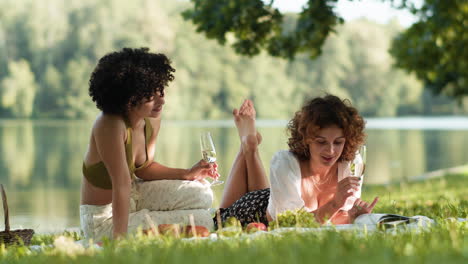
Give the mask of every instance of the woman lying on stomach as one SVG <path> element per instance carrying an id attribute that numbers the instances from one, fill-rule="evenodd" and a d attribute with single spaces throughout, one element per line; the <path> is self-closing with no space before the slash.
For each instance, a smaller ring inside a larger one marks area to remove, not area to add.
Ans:
<path id="1" fill-rule="evenodd" d="M 357 177 L 349 177 L 349 162 L 354 159 L 355 152 L 364 142 L 365 137 L 364 130 L 365 122 L 358 112 L 347 100 L 342 100 L 335 96 L 329 95 L 309 100 L 289 123 L 288 128 L 290 135 L 288 142 L 289 150 L 276 153 L 271 162 L 270 171 L 270 189 L 258 151 L 261 138 L 255 127 L 255 118 L 256 114 L 253 103 L 249 100 L 244 101 L 239 110 L 235 109 L 233 113 L 241 142 L 241 147 L 232 167 L 220 207 L 222 222 L 234 215 L 243 225 L 259 221 L 266 224 L 284 211 L 303 208 L 314 214 L 317 221 L 323 223 L 328 220 L 335 224 L 343 224 L 350 223 L 358 216 L 365 213 L 370 213 L 377 202 L 377 197 L 370 205 L 360 199 L 361 180 Z M 346 208 L 350 202 L 353 208 Z"/>

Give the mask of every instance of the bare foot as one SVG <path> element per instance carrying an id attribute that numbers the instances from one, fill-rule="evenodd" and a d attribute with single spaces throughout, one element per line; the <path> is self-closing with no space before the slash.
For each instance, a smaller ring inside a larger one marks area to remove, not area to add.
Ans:
<path id="1" fill-rule="evenodd" d="M 260 133 L 257 131 L 256 136 L 258 144 L 259 145 L 260 145 L 262 141 L 262 137 Z"/>
<path id="2" fill-rule="evenodd" d="M 253 104 L 251 100 L 246 99 L 241 106 L 239 110 L 235 109 L 233 111 L 234 120 L 238 131 L 242 146 L 242 151 L 244 152 L 255 151 L 258 145 L 261 140 L 261 135 L 256 131 L 255 124 L 255 120 L 256 114 L 255 109 Z"/>

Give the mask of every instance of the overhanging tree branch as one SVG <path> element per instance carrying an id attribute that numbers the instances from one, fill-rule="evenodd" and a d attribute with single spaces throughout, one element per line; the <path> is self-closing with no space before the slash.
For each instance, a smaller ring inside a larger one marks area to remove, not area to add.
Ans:
<path id="1" fill-rule="evenodd" d="M 195 24 L 198 32 L 203 32 L 208 38 L 215 39 L 224 46 L 228 41 L 238 54 L 254 56 L 265 50 L 272 56 L 286 58 L 292 60 L 297 54 L 302 53 L 308 54 L 312 60 L 320 55 L 326 39 L 344 20 L 334 11 L 338 0 L 309 0 L 300 13 L 295 16 L 295 26 L 286 29 L 285 16 L 272 6 L 272 1 L 266 3 L 261 0 L 191 0 L 194 7 L 183 12 L 183 17 Z M 397 36 L 392 45 L 391 53 L 396 60 L 396 66 L 415 73 L 417 77 L 425 82 L 427 88 L 437 94 L 444 94 L 460 98 L 468 94 L 468 16 L 468 0 L 424 0 L 420 6 L 416 6 L 413 0 L 380 0 L 384 2 L 390 2 L 395 8 L 408 10 L 419 18 L 417 22 Z M 232 40 L 227 41 L 229 34 L 233 34 Z"/>

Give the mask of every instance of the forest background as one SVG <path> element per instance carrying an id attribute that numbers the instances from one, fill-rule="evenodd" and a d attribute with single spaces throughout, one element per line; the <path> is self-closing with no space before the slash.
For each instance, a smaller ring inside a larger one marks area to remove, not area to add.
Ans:
<path id="1" fill-rule="evenodd" d="M 99 58 L 108 53 L 126 47 L 149 47 L 152 52 L 162 52 L 170 57 L 176 69 L 175 80 L 167 90 L 165 118 L 175 120 L 226 119 L 245 97 L 254 99 L 259 119 L 289 119 L 306 98 L 331 93 L 351 100 L 365 117 L 462 115 L 468 112 L 467 99 L 462 99 L 460 103 L 449 97 L 442 95 L 435 96 L 412 75 L 393 67 L 394 61 L 388 52 L 392 38 L 405 29 L 395 21 L 391 21 L 387 24 L 380 24 L 362 19 L 348 22 L 338 27 L 338 31 L 327 39 L 322 55 L 317 60 L 310 60 L 307 55 L 300 55 L 293 61 L 275 58 L 264 53 L 252 58 L 237 55 L 229 46 L 221 46 L 214 40 L 207 40 L 203 35 L 196 33 L 193 25 L 182 18 L 181 13 L 191 4 L 185 1 L 141 0 L 128 1 L 120 0 L 47 0 L 43 1 L 25 0 L 1 0 L 0 5 L 0 118 L 26 118 L 41 119 L 45 118 L 82 119 L 94 117 L 98 111 L 88 95 L 88 85 L 89 77 Z M 295 14 L 287 14 L 285 23 L 294 24 Z"/>

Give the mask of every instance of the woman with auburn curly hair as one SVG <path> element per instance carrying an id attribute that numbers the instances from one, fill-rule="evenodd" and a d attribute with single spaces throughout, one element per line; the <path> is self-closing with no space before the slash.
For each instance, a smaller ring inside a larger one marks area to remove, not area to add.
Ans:
<path id="1" fill-rule="evenodd" d="M 290 135 L 288 142 L 289 150 L 278 151 L 272 159 L 270 169 L 270 180 L 271 188 L 268 188 L 265 172 L 258 153 L 258 146 L 262 139 L 255 127 L 255 110 L 251 100 L 245 100 L 239 110 L 234 109 L 233 114 L 241 142 L 241 149 L 234 162 L 227 184 L 220 207 L 222 222 L 233 215 L 244 225 L 252 222 L 262 222 L 266 224 L 284 211 L 304 208 L 315 215 L 318 222 L 323 223 L 328 219 L 335 224 L 343 224 L 350 223 L 359 215 L 371 212 L 378 200 L 377 196 L 371 204 L 359 199 L 361 183 L 360 177 L 349 177 L 349 162 L 354 159 L 355 152 L 364 142 L 364 120 L 348 100 L 343 100 L 331 94 L 309 100 L 287 125 Z M 345 205 L 352 202 L 352 208 L 348 210 Z"/>
<path id="2" fill-rule="evenodd" d="M 217 164 L 210 164 L 201 160 L 189 169 L 170 168 L 153 161 L 157 136 L 160 130 L 161 118 L 164 102 L 164 89 L 174 78 L 173 74 L 174 70 L 170 64 L 170 60 L 163 54 L 150 53 L 147 48 L 135 49 L 125 48 L 121 51 L 109 53 L 100 59 L 90 78 L 89 93 L 98 108 L 102 111 L 97 117 L 93 126 L 87 151 L 84 158 L 80 213 L 82 229 L 86 237 L 98 240 L 105 236 L 116 238 L 141 226 L 148 228 L 153 223 L 166 223 L 187 221 L 188 215 L 197 215 L 198 209 L 211 206 L 212 198 L 211 190 L 206 190 L 199 181 L 207 177 L 218 178 Z M 172 190 L 154 191 L 155 184 L 139 184 L 141 200 L 134 200 L 131 196 L 134 176 L 143 181 L 162 180 L 185 180 L 190 182 L 182 185 L 177 181 L 165 182 L 164 186 L 169 186 Z M 195 222 L 200 225 L 213 225 L 210 213 L 203 209 L 201 214 L 206 214 L 207 224 L 195 217 Z M 170 194 L 161 198 L 164 193 Z M 146 195 L 142 190 L 147 190 Z M 195 190 L 196 196 L 191 190 Z"/>

